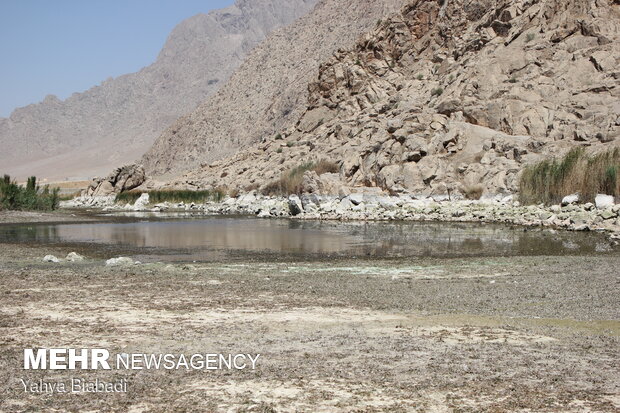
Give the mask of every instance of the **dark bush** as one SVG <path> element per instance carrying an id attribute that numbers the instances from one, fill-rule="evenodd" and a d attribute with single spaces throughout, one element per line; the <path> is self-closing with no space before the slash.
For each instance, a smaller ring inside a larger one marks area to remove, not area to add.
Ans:
<path id="1" fill-rule="evenodd" d="M 32 177 L 28 178 L 26 187 L 19 185 L 11 179 L 9 175 L 5 175 L 0 182 L 0 209 L 17 210 L 53 210 L 57 208 L 60 200 L 58 188 L 51 189 L 47 185 L 41 189 L 36 182 L 36 177 Z"/>

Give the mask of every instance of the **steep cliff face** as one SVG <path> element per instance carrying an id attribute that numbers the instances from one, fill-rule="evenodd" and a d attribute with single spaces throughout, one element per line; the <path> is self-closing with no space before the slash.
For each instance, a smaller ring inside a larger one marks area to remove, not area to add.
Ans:
<path id="1" fill-rule="evenodd" d="M 257 184 L 263 186 L 277 178 L 285 171 L 313 160 L 327 159 L 338 164 L 340 171 L 338 177 L 344 185 L 379 187 L 393 193 L 406 192 L 433 194 L 459 191 L 468 186 L 482 184 L 486 193 L 507 193 L 517 190 L 517 177 L 524 164 L 544 156 L 559 154 L 576 145 L 598 148 L 607 148 L 618 144 L 620 133 L 620 73 L 617 66 L 620 53 L 620 4 L 610 0 L 518 0 L 448 0 L 444 1 L 414 0 L 361 38 L 354 48 L 340 51 L 320 67 L 318 78 L 309 85 L 308 105 L 295 127 L 287 130 L 282 140 L 270 138 L 228 159 L 206 166 L 187 175 L 174 184 L 202 187 L 220 185 L 243 187 Z"/>
<path id="2" fill-rule="evenodd" d="M 314 10 L 291 25 L 274 33 L 264 42 L 255 48 L 225 86 L 192 113 L 179 119 L 162 134 L 142 159 L 148 173 L 157 175 L 175 173 L 228 156 L 266 136 L 273 136 L 294 124 L 305 109 L 307 101 L 307 85 L 316 75 L 319 63 L 330 57 L 337 48 L 353 45 L 358 36 L 371 28 L 378 19 L 397 11 L 405 0 L 321 0 Z"/>
<path id="3" fill-rule="evenodd" d="M 42 102 L 15 110 L 9 118 L 0 119 L 0 162 L 1 172 L 21 176 L 36 174 L 41 177 L 60 178 L 71 176 L 87 177 L 109 171 L 115 166 L 139 158 L 161 132 L 180 116 L 192 110 L 220 87 L 241 63 L 248 52 L 275 29 L 288 24 L 311 9 L 317 0 L 238 0 L 234 6 L 187 19 L 173 30 L 155 63 L 135 73 L 108 80 L 84 93 L 76 93 L 63 102 L 51 95 Z"/>

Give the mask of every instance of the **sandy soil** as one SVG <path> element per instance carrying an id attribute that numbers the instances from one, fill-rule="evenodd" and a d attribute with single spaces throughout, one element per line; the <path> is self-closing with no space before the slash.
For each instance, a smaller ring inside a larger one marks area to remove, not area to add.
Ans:
<path id="1" fill-rule="evenodd" d="M 90 259 L 81 263 L 44 264 L 40 258 L 47 253 L 63 256 L 70 251 L 2 243 L 0 263 L 0 411 L 42 411 L 195 412 L 208 411 L 257 412 L 491 411 L 612 412 L 620 410 L 620 255 L 589 257 L 538 257 L 438 259 L 268 263 L 259 261 L 183 265 L 159 263 L 122 267 L 105 267 L 102 260 Z M 163 353 L 246 352 L 262 354 L 256 370 L 224 371 L 35 371 L 22 370 L 24 347 L 108 348 L 115 353 Z M 126 377 L 129 383 L 127 393 L 97 394 L 25 394 L 19 378 L 62 380 L 75 376 L 108 380 Z"/>

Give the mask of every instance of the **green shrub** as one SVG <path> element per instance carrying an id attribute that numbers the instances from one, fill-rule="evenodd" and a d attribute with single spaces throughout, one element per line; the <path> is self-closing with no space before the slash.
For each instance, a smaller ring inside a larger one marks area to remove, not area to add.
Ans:
<path id="1" fill-rule="evenodd" d="M 525 38 L 526 43 L 528 43 L 534 40 L 536 36 L 536 34 L 534 33 L 528 33 L 526 36 L 526 40 Z"/>
<path id="2" fill-rule="evenodd" d="M 551 204 L 558 204 L 564 196 L 574 193 L 579 193 L 582 201 L 593 202 L 596 194 L 601 193 L 620 197 L 620 177 L 618 173 L 620 169 L 620 147 L 593 155 L 587 154 L 583 148 L 575 148 L 570 151 L 561 159 L 544 160 L 535 164 L 528 166 L 523 170 L 520 181 L 520 201 L 525 204 L 536 204 L 540 203 Z"/>
<path id="3" fill-rule="evenodd" d="M 36 182 L 36 177 L 29 177 L 25 187 L 19 185 L 11 179 L 9 175 L 5 175 L 0 182 L 0 209 L 17 210 L 53 210 L 57 208 L 60 200 L 58 188 L 51 189 L 47 185 L 41 189 Z"/>
<path id="4" fill-rule="evenodd" d="M 276 153 L 280 154 L 284 151 L 283 150 L 282 148 L 278 148 L 276 151 Z"/>
<path id="5" fill-rule="evenodd" d="M 440 87 L 433 89 L 431 92 L 431 96 L 438 96 L 442 95 L 444 91 L 442 87 Z"/>

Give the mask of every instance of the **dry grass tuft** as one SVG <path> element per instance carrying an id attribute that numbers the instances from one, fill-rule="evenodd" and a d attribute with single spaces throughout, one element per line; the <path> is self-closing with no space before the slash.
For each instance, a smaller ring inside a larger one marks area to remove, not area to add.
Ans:
<path id="1" fill-rule="evenodd" d="M 540 203 L 551 204 L 558 204 L 564 196 L 574 193 L 579 193 L 582 201 L 593 202 L 596 194 L 601 193 L 618 197 L 620 193 L 620 147 L 608 151 L 592 155 L 587 154 L 583 148 L 574 148 L 562 158 L 546 160 L 526 167 L 521 175 L 520 184 L 520 201 L 524 204 L 536 204 Z"/>
<path id="2" fill-rule="evenodd" d="M 478 184 L 479 185 L 471 185 L 465 186 L 461 188 L 461 191 L 464 195 L 466 199 L 471 200 L 479 200 L 482 196 L 484 190 L 483 186 Z"/>
<path id="3" fill-rule="evenodd" d="M 251 191 L 259 189 L 260 185 L 258 182 L 255 182 L 251 184 L 246 186 L 244 189 L 245 192 L 251 192 Z"/>
<path id="4" fill-rule="evenodd" d="M 280 195 L 301 194 L 302 192 L 303 176 L 306 171 L 313 171 L 320 175 L 327 173 L 335 173 L 339 171 L 339 167 L 336 163 L 326 160 L 320 160 L 319 162 L 315 163 L 310 162 L 303 164 L 284 173 L 282 175 L 279 179 L 268 184 L 262 188 L 261 192 L 265 195 Z"/>

